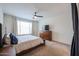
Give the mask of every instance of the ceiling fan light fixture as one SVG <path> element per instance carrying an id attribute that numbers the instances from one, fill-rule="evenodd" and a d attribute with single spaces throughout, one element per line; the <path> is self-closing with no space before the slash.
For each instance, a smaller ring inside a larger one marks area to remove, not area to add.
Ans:
<path id="1" fill-rule="evenodd" d="M 37 17 L 35 16 L 33 16 L 33 19 L 37 19 Z"/>

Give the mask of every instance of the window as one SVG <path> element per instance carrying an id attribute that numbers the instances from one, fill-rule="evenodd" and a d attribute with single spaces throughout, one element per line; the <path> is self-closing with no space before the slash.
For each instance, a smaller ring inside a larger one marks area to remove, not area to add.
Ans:
<path id="1" fill-rule="evenodd" d="M 28 34 L 32 34 L 32 22 L 25 21 L 17 20 L 17 29 L 18 35 Z"/>

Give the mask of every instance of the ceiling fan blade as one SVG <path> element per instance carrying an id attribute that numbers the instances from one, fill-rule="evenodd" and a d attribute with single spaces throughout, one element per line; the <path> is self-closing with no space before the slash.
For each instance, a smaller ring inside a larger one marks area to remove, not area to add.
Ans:
<path id="1" fill-rule="evenodd" d="M 42 17 L 44 16 L 40 16 L 36 15 L 36 17 Z"/>
<path id="2" fill-rule="evenodd" d="M 44 17 L 42 16 L 37 15 L 37 12 L 34 12 L 34 16 L 39 17 Z"/>

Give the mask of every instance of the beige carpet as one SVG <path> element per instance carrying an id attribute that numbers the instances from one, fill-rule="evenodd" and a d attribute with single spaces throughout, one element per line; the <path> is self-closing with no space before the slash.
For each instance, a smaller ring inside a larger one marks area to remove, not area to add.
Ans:
<path id="1" fill-rule="evenodd" d="M 32 51 L 28 53 L 23 55 L 24 56 L 69 56 L 70 54 L 70 47 L 65 45 L 54 42 L 51 43 L 47 42 L 48 44 L 41 46 Z"/>

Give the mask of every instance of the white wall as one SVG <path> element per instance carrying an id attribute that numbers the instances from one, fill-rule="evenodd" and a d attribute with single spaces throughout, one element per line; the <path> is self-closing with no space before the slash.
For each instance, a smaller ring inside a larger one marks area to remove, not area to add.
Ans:
<path id="1" fill-rule="evenodd" d="M 38 21 L 32 21 L 32 31 L 33 35 L 38 36 Z"/>
<path id="2" fill-rule="evenodd" d="M 52 32 L 52 40 L 60 42 L 71 45 L 73 33 L 72 19 L 71 10 L 71 5 L 69 4 L 62 4 L 61 7 L 63 8 L 56 8 L 54 12 L 55 13 L 52 13 L 54 11 L 52 9 L 52 12 L 51 11 L 52 15 L 52 17 L 43 18 L 43 19 L 39 21 L 39 31 L 43 29 L 42 28 L 45 24 L 49 24 L 50 25 L 50 29 Z M 56 13 L 58 15 L 53 15 Z M 63 10 L 63 11 L 62 12 L 62 10 Z M 58 12 L 60 13 L 57 13 Z"/>

